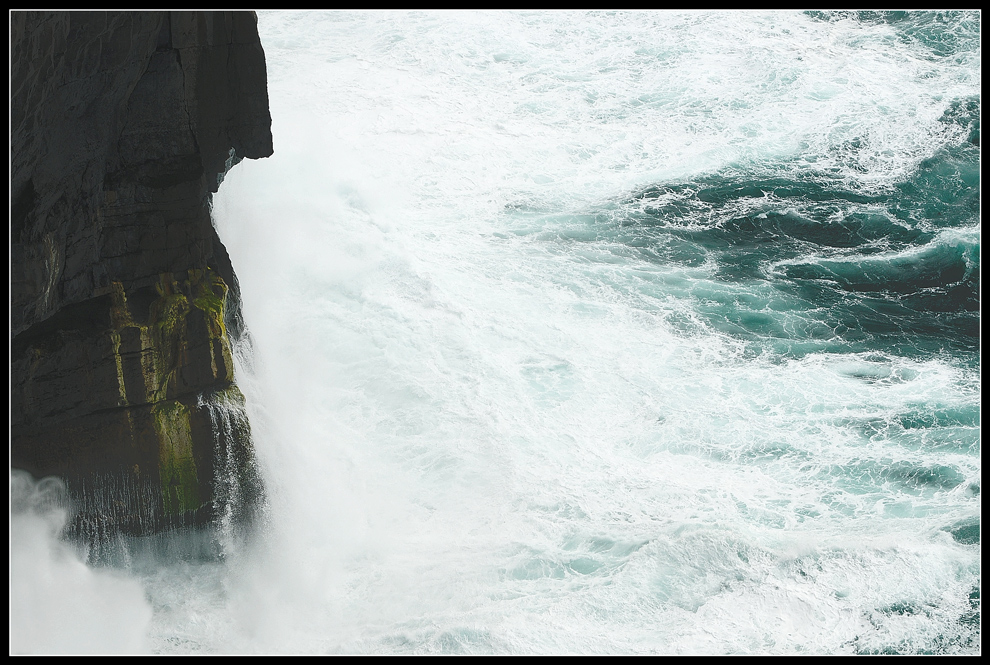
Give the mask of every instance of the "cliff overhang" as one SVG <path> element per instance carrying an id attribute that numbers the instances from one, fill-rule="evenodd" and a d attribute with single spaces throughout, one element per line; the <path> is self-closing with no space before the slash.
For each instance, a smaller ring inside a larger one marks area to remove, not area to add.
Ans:
<path id="1" fill-rule="evenodd" d="M 237 279 L 211 219 L 211 200 L 228 170 L 243 158 L 262 158 L 273 154 L 265 59 L 254 12 L 11 12 L 11 16 L 11 465 L 39 476 L 62 476 L 79 506 L 80 520 L 113 520 L 141 533 L 175 523 L 211 519 L 217 512 L 220 468 L 238 469 L 241 498 L 260 494 L 247 425 L 217 431 L 217 405 L 243 410 L 243 397 L 234 385 L 232 345 L 243 332 Z"/>

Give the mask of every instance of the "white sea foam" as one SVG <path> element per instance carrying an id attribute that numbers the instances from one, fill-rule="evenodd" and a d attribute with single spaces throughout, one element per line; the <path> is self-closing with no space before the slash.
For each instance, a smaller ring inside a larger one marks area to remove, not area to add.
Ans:
<path id="1" fill-rule="evenodd" d="M 590 652 L 841 652 L 890 645 L 875 636 L 897 622 L 876 608 L 903 602 L 936 603 L 959 596 L 975 564 L 939 527 L 973 510 L 972 495 L 872 489 L 881 469 L 950 466 L 978 479 L 978 464 L 969 453 L 910 451 L 853 423 L 889 423 L 918 404 L 973 404 L 969 378 L 943 363 L 818 354 L 783 364 L 742 359 L 738 342 L 710 332 L 685 338 L 668 322 L 693 313 L 664 289 L 705 290 L 706 274 L 652 266 L 599 242 L 580 217 L 559 218 L 658 181 L 791 160 L 863 188 L 886 188 L 949 140 L 939 119 L 952 95 L 972 94 L 976 81 L 963 68 L 929 61 L 885 25 L 817 24 L 800 15 L 458 13 L 397 14 L 263 15 L 262 30 L 269 56 L 277 155 L 234 173 L 218 203 L 218 221 L 244 286 L 247 323 L 257 333 L 261 380 L 250 402 L 264 407 L 273 427 L 260 454 L 285 488 L 285 518 L 308 536 L 292 539 L 326 576 L 326 593 L 305 595 L 328 617 L 312 648 L 349 651 Z M 292 551 L 271 555 L 286 566 Z"/>

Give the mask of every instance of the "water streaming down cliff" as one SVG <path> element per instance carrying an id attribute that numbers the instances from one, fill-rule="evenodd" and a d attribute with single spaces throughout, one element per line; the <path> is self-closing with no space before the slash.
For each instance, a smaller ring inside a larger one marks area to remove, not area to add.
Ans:
<path id="1" fill-rule="evenodd" d="M 205 556 L 130 564 L 154 610 L 148 646 L 159 652 L 640 653 L 966 653 L 980 649 L 979 280 L 979 15 L 972 13 L 701 14 L 598 13 L 412 13 L 261 14 L 259 27 L 268 58 L 276 156 L 231 172 L 215 202 L 215 222 L 237 272 L 254 351 L 233 349 L 270 500 L 269 518 L 253 543 L 231 542 L 223 561 Z M 217 433 L 227 429 L 224 412 L 211 410 Z"/>
<path id="2" fill-rule="evenodd" d="M 250 441 L 250 427 L 242 396 L 235 387 L 222 391 L 200 395 L 200 405 L 209 412 L 216 448 L 213 490 L 214 504 L 212 519 L 222 538 L 221 546 L 232 547 L 236 546 L 244 532 L 258 526 L 257 521 L 264 516 L 264 498 L 261 481 L 252 450 L 246 448 L 245 443 Z"/>
<path id="3" fill-rule="evenodd" d="M 40 496 L 41 501 L 15 500 L 15 512 L 37 512 L 50 515 L 62 514 L 63 518 L 53 517 L 57 533 L 78 550 L 82 559 L 91 566 L 133 567 L 136 559 L 206 558 L 222 560 L 226 552 L 244 538 L 264 516 L 264 496 L 253 453 L 243 447 L 250 441 L 250 427 L 239 390 L 232 388 L 201 394 L 197 405 L 209 414 L 214 442 L 213 463 L 211 483 L 213 499 L 201 508 L 177 516 L 163 511 L 160 486 L 116 474 L 94 475 L 65 482 L 52 476 L 35 483 L 24 472 L 15 472 L 12 489 L 12 496 Z M 182 546 L 189 546 L 189 552 L 182 553 Z M 181 532 L 188 537 L 176 537 Z"/>

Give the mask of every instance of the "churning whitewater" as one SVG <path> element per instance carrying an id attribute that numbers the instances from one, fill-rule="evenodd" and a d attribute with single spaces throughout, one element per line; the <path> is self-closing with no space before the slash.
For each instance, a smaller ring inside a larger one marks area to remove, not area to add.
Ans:
<path id="1" fill-rule="evenodd" d="M 253 536 L 225 540 L 222 556 L 138 556 L 114 570 L 70 569 L 69 554 L 48 555 L 89 594 L 135 607 L 122 629 L 99 644 L 164 653 L 978 653 L 980 648 L 979 120 L 980 116 L 980 13 L 272 12 L 258 16 L 268 67 L 275 156 L 233 169 L 214 201 L 214 219 L 238 275 L 250 342 L 240 347 L 238 373 L 269 495 L 266 518 Z"/>

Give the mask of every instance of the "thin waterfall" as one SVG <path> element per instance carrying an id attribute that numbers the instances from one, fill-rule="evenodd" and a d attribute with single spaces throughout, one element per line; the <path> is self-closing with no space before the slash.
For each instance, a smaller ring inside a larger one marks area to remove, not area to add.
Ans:
<path id="1" fill-rule="evenodd" d="M 62 510 L 66 517 L 60 536 L 75 545 L 83 559 L 91 565 L 131 568 L 138 553 L 165 560 L 173 554 L 182 559 L 221 559 L 228 555 L 261 513 L 263 494 L 260 477 L 250 447 L 250 429 L 241 392 L 231 385 L 225 389 L 199 394 L 196 405 L 197 412 L 205 414 L 213 435 L 212 468 L 208 487 L 212 488 L 212 499 L 196 510 L 171 514 L 164 511 L 160 481 L 127 470 L 114 474 L 89 475 L 65 479 L 47 478 L 38 482 L 59 485 L 60 491 L 46 493 L 49 508 Z"/>
<path id="2" fill-rule="evenodd" d="M 245 535 L 245 531 L 259 516 L 263 508 L 263 494 L 260 477 L 250 446 L 250 427 L 243 396 L 235 386 L 227 389 L 201 394 L 197 406 L 208 413 L 214 437 L 213 505 L 212 524 L 222 551 L 228 551 L 238 539 Z"/>

